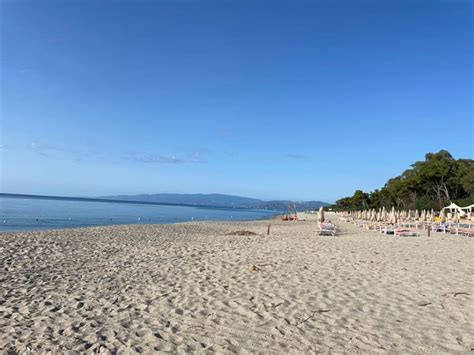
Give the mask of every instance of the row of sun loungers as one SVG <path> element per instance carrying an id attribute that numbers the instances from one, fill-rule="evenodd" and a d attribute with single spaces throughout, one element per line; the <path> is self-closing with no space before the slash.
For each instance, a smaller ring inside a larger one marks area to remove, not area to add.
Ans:
<path id="1" fill-rule="evenodd" d="M 376 231 L 388 235 L 392 235 L 396 237 L 419 237 L 422 231 L 426 231 L 429 227 L 432 232 L 455 234 L 463 236 L 474 237 L 474 224 L 433 223 L 425 222 L 400 222 L 395 225 L 387 225 L 382 223 L 363 221 L 365 220 L 353 220 L 343 217 L 341 220 L 354 223 L 356 226 L 370 230 Z M 334 224 L 327 222 L 319 224 L 318 234 L 334 236 L 338 234 L 338 229 Z"/>
<path id="2" fill-rule="evenodd" d="M 426 231 L 429 227 L 431 231 L 441 233 L 446 233 L 465 236 L 474 237 L 474 224 L 450 223 L 413 222 L 400 222 L 394 225 L 389 225 L 379 222 L 371 222 L 364 220 L 352 220 L 349 218 L 345 217 L 340 220 L 353 223 L 357 226 L 369 230 L 380 232 L 384 234 L 398 236 L 420 236 L 422 231 Z"/>

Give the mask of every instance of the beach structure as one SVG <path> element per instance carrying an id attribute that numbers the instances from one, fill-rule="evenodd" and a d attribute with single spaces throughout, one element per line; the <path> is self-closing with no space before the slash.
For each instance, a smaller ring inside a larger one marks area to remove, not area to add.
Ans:
<path id="1" fill-rule="evenodd" d="M 466 214 L 466 210 L 465 212 L 464 209 L 454 203 L 451 203 L 450 205 L 443 208 L 442 210 L 446 210 L 447 211 L 453 215 L 457 212 L 460 216 L 464 216 Z M 466 207 L 469 208 L 469 207 L 470 206 Z M 471 209 L 472 211 L 472 208 Z"/>

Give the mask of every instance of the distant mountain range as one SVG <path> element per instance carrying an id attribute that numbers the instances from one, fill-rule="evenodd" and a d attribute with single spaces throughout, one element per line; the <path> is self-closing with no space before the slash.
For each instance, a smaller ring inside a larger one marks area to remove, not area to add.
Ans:
<path id="1" fill-rule="evenodd" d="M 301 211 L 306 210 L 314 210 L 330 204 L 320 201 L 316 201 L 296 202 L 284 200 L 280 200 L 266 201 L 258 199 L 236 196 L 221 194 L 183 194 L 161 193 L 159 194 L 120 195 L 114 196 L 109 196 L 97 197 L 101 199 L 129 201 L 137 201 L 151 203 L 181 204 L 188 205 L 236 208 L 263 209 L 270 210 L 285 211 L 288 209 L 288 205 L 295 206 L 297 210 Z"/>

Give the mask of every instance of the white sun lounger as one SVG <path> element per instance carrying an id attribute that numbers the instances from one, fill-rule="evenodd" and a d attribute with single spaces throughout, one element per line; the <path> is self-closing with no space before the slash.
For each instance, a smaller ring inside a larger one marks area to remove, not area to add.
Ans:
<path id="1" fill-rule="evenodd" d="M 394 230 L 394 235 L 397 236 L 412 237 L 416 237 L 420 236 L 419 232 L 414 230 L 403 228 L 399 228 Z"/>
<path id="2" fill-rule="evenodd" d="M 318 234 L 321 235 L 326 235 L 335 236 L 338 234 L 338 230 L 336 226 L 334 224 L 328 223 L 320 223 L 319 226 Z"/>

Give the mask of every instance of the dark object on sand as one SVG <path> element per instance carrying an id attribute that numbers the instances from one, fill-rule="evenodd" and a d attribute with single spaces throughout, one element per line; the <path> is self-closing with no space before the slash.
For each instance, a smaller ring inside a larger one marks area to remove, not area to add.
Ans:
<path id="1" fill-rule="evenodd" d="M 247 236 L 258 235 L 255 233 L 250 231 L 244 230 L 239 230 L 241 231 L 236 231 L 227 233 L 226 235 L 234 235 L 243 236 Z"/>
<path id="2" fill-rule="evenodd" d="M 267 231 L 267 235 L 271 234 L 270 233 L 271 224 L 268 224 Z"/>
<path id="3" fill-rule="evenodd" d="M 260 270 L 260 267 L 259 269 L 256 265 L 252 265 L 250 268 L 251 273 L 252 272 L 255 272 Z"/>

